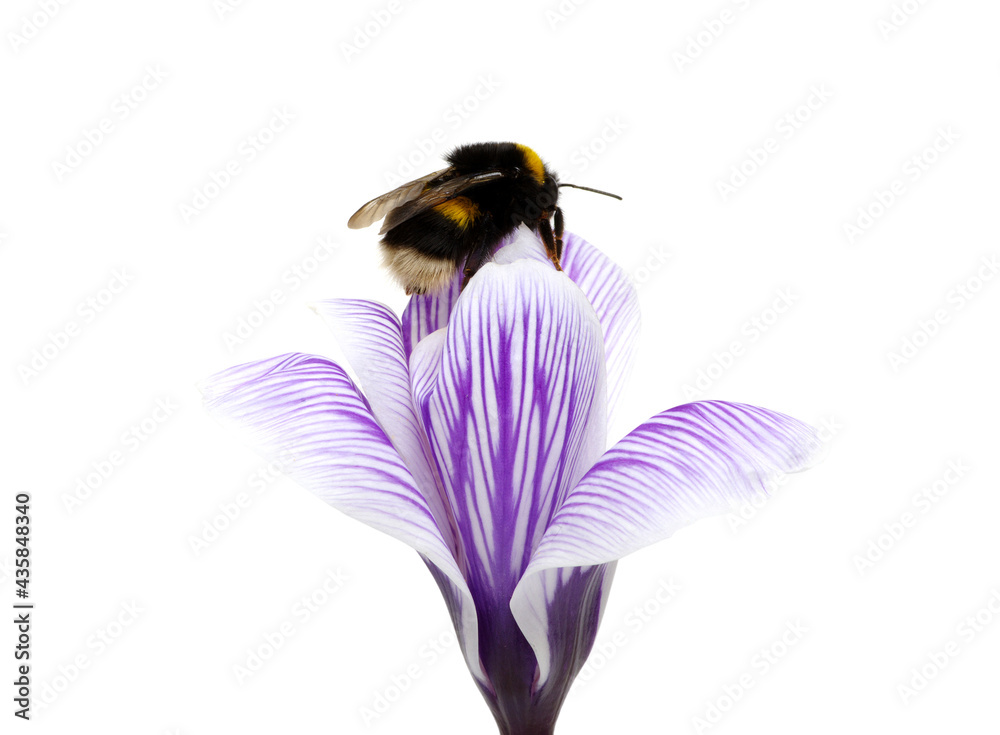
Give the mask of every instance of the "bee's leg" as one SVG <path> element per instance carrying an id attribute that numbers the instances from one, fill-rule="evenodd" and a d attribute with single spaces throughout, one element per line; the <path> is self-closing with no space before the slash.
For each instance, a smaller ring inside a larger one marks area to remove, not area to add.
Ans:
<path id="1" fill-rule="evenodd" d="M 463 277 L 460 288 L 460 293 L 465 289 L 472 277 L 475 273 L 478 268 L 471 268 L 467 265 L 463 271 Z"/>
<path id="2" fill-rule="evenodd" d="M 556 250 L 557 256 L 561 262 L 563 251 L 563 242 L 562 238 L 564 231 L 564 220 L 561 208 L 556 207 L 554 213 L 554 235 L 556 246 Z"/>
<path id="3" fill-rule="evenodd" d="M 463 278 L 460 291 L 463 291 L 471 279 L 478 271 L 482 267 L 488 256 L 488 249 L 483 246 L 479 246 L 472 251 L 467 258 L 463 270 Z"/>
<path id="4" fill-rule="evenodd" d="M 560 258 L 556 241 L 548 218 L 543 218 L 538 221 L 538 230 L 546 249 L 547 255 L 557 270 L 561 271 Z"/>

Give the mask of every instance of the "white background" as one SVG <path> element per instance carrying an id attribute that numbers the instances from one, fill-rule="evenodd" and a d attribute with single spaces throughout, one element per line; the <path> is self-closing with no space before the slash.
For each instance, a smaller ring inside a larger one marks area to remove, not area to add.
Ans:
<path id="1" fill-rule="evenodd" d="M 441 167 L 441 154 L 463 141 L 514 140 L 532 146 L 565 179 L 619 193 L 623 202 L 563 189 L 567 225 L 617 260 L 638 282 L 643 318 L 642 344 L 615 431 L 619 436 L 656 411 L 685 401 L 701 370 L 711 377 L 701 396 L 760 404 L 829 428 L 826 462 L 785 484 L 742 524 L 720 516 L 622 561 L 598 644 L 605 651 L 569 696 L 559 733 L 996 732 L 1000 613 L 1000 554 L 997 449 L 997 273 L 982 265 L 997 257 L 999 6 L 986 1 L 908 3 L 900 16 L 890 0 L 807 3 L 790 1 L 477 3 L 436 0 L 358 3 L 244 1 L 226 13 L 210 0 L 163 3 L 11 1 L 0 14 L 3 112 L 0 154 L 0 295 L 4 326 L 3 419 L 6 477 L 0 592 L 6 610 L 13 600 L 13 494 L 32 493 L 34 723 L 13 722 L 14 626 L 0 633 L 4 732 L 215 733 L 491 733 L 495 727 L 450 636 L 446 607 L 413 551 L 335 512 L 287 479 L 258 476 L 264 464 L 203 413 L 195 382 L 227 366 L 292 351 L 339 355 L 308 301 L 339 296 L 372 298 L 400 310 L 406 300 L 378 265 L 376 230 L 348 231 L 349 214 L 403 174 L 412 178 Z M 235 670 L 285 622 L 295 631 L 261 669 L 241 680 Z M 293 607 L 337 570 L 347 581 L 306 619 Z M 241 171 L 194 216 L 183 211 L 231 160 Z M 244 152 L 277 109 L 295 117 L 251 160 Z M 913 697 L 899 691 L 925 663 L 934 678 Z M 78 487 L 116 451 L 117 465 L 89 491 Z M 243 318 L 261 322 L 240 344 L 225 341 Z M 398 698 L 391 679 L 410 668 L 420 675 Z M 898 179 L 904 190 L 882 211 L 876 196 Z M 779 642 L 789 622 L 807 628 L 786 651 Z M 382 694 L 397 700 L 375 719 L 363 715 Z M 318 237 L 337 245 L 322 262 L 312 259 Z M 106 117 L 112 126 L 90 150 L 84 142 Z M 262 321 L 255 310 L 276 291 L 282 299 Z M 670 580 L 679 590 L 664 604 L 655 595 Z M 953 641 L 942 672 L 928 662 Z M 706 731 L 712 704 L 729 710 Z M 764 668 L 759 652 L 774 645 L 775 663 Z M 962 622 L 980 614 L 979 631 Z"/>

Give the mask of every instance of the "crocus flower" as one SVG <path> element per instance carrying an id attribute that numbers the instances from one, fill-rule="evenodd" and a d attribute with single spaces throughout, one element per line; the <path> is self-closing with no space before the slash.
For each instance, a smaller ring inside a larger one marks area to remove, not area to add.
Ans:
<path id="1" fill-rule="evenodd" d="M 269 459 L 280 457 L 285 472 L 334 507 L 405 542 L 420 553 L 443 594 L 467 664 L 504 735 L 551 734 L 563 700 L 592 647 L 618 558 L 668 536 L 684 525 L 761 493 L 770 477 L 803 469 L 819 445 L 814 430 L 793 418 L 761 408 L 717 401 L 690 403 L 658 413 L 605 452 L 609 414 L 625 382 L 639 324 L 636 293 L 621 270 L 581 238 L 566 235 L 562 274 L 553 268 L 535 234 L 523 227 L 459 294 L 458 280 L 448 293 L 413 297 L 400 321 L 386 306 L 364 300 L 331 300 L 315 307 L 333 329 L 358 379 L 360 390 L 340 365 L 320 356 L 291 354 L 238 366 L 213 376 L 203 387 L 209 411 L 244 428 L 252 444 Z"/>

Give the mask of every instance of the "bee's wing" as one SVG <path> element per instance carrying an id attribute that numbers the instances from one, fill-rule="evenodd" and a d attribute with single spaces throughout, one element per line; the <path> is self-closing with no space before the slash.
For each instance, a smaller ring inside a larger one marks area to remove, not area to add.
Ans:
<path id="1" fill-rule="evenodd" d="M 373 199 L 361 207 L 348 221 L 348 227 L 352 229 L 364 228 L 381 219 L 391 210 L 420 196 L 429 182 L 445 173 L 451 169 L 443 169 L 404 184 L 391 191 Z"/>
<path id="2" fill-rule="evenodd" d="M 477 173 L 456 176 L 426 189 L 415 198 L 411 198 L 388 212 L 379 234 L 383 234 L 388 230 L 406 221 L 416 215 L 432 207 L 436 206 L 456 197 L 462 192 L 473 186 L 498 179 L 508 175 L 502 170 L 489 170 Z"/>

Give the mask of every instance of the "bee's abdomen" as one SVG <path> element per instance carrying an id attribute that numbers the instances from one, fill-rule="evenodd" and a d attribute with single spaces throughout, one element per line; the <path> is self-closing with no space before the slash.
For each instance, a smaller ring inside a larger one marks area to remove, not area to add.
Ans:
<path id="1" fill-rule="evenodd" d="M 450 284 L 476 237 L 481 214 L 472 202 L 462 203 L 458 197 L 421 213 L 387 231 L 381 241 L 384 265 L 409 293 L 437 292 Z"/>
<path id="2" fill-rule="evenodd" d="M 455 277 L 457 266 L 455 262 L 449 258 L 431 256 L 409 247 L 391 247 L 383 241 L 381 247 L 383 258 L 383 266 L 387 268 L 395 280 L 403 287 L 407 294 L 434 292 L 442 290 L 450 284 Z"/>

